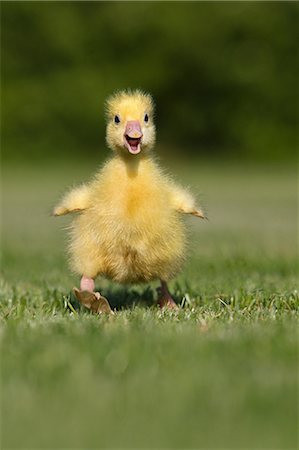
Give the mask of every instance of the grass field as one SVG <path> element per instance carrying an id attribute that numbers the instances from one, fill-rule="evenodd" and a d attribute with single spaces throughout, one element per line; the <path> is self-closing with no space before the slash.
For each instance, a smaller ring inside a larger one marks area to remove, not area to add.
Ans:
<path id="1" fill-rule="evenodd" d="M 187 219 L 190 230 L 190 255 L 184 271 L 170 286 L 182 308 L 177 312 L 161 312 L 154 304 L 155 286 L 113 286 L 105 280 L 98 280 L 98 286 L 118 311 L 114 318 L 92 316 L 88 311 L 69 309 L 70 290 L 79 281 L 69 273 L 65 253 L 66 227 L 70 219 L 49 217 L 51 208 L 66 186 L 88 178 L 93 168 L 85 164 L 65 165 L 44 164 L 35 168 L 6 166 L 2 177 L 4 192 L 2 231 L 3 274 L 0 291 L 1 334 L 2 338 L 1 423 L 2 448 L 37 449 L 93 448 L 126 449 L 292 449 L 297 447 L 298 403 L 298 289 L 296 277 L 297 240 L 296 207 L 296 172 L 294 168 L 236 166 L 200 163 L 190 166 L 185 162 L 172 168 L 178 178 L 198 192 L 211 220 L 204 223 L 193 218 Z"/>

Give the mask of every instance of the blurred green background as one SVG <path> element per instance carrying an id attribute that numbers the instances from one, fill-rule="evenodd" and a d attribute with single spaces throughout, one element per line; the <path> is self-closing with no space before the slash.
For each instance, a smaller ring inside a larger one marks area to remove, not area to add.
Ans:
<path id="1" fill-rule="evenodd" d="M 103 106 L 106 97 L 119 88 L 136 87 L 152 92 L 157 104 L 158 144 L 163 146 L 163 153 L 179 155 L 182 151 L 203 157 L 261 161 L 289 161 L 295 158 L 296 141 L 297 83 L 296 73 L 298 40 L 296 28 L 298 21 L 298 3 L 293 2 L 85 2 L 1 2 L 2 16 L 2 73 L 3 155 L 6 160 L 37 160 L 85 157 L 99 152 L 103 156 L 105 128 Z"/>

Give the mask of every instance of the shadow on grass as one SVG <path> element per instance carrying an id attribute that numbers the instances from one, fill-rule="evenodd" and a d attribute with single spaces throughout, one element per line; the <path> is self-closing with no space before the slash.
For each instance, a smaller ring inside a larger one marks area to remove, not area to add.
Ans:
<path id="1" fill-rule="evenodd" d="M 99 292 L 100 291 L 103 296 L 106 297 L 112 309 L 117 311 L 121 310 L 132 309 L 136 306 L 147 308 L 157 305 L 157 296 L 156 290 L 149 286 L 142 289 L 133 288 L 129 286 L 121 286 L 113 287 L 109 286 L 109 287 L 100 289 L 96 287 L 96 291 Z M 87 311 L 79 302 L 71 290 L 70 295 L 70 302 L 74 309 L 78 311 L 81 310 Z M 176 295 L 172 295 L 177 304 L 180 304 L 181 298 Z"/>

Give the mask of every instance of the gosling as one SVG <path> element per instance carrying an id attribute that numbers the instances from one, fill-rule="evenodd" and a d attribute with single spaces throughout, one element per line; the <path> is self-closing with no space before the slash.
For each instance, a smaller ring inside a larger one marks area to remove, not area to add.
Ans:
<path id="1" fill-rule="evenodd" d="M 151 95 L 138 90 L 117 92 L 108 99 L 106 104 L 107 118 L 106 140 L 109 148 L 113 151 L 113 155 L 102 167 L 90 182 L 69 191 L 54 209 L 53 214 L 59 216 L 71 213 L 77 213 L 71 225 L 69 251 L 71 269 L 81 277 L 80 289 L 73 288 L 75 295 L 82 304 L 96 313 L 112 312 L 109 302 L 99 292 L 95 292 L 95 277 L 101 276 L 120 283 L 139 283 L 160 280 L 158 303 L 161 307 L 176 308 L 177 306 L 169 291 L 167 283 L 181 270 L 186 254 L 186 238 L 183 214 L 190 214 L 203 219 L 205 217 L 201 209 L 197 207 L 193 196 L 186 190 L 175 184 L 169 177 L 165 175 L 153 157 L 151 151 L 155 145 L 154 105 Z"/>

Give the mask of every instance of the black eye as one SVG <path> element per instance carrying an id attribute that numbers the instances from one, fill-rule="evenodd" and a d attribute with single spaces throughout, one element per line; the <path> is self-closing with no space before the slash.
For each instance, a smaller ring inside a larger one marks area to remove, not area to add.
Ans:
<path id="1" fill-rule="evenodd" d="M 145 114 L 144 119 L 145 122 L 148 122 L 149 119 L 148 114 Z"/>
<path id="2" fill-rule="evenodd" d="M 120 122 L 120 117 L 117 115 L 115 115 L 114 118 L 114 122 L 117 124 L 121 123 Z"/>

